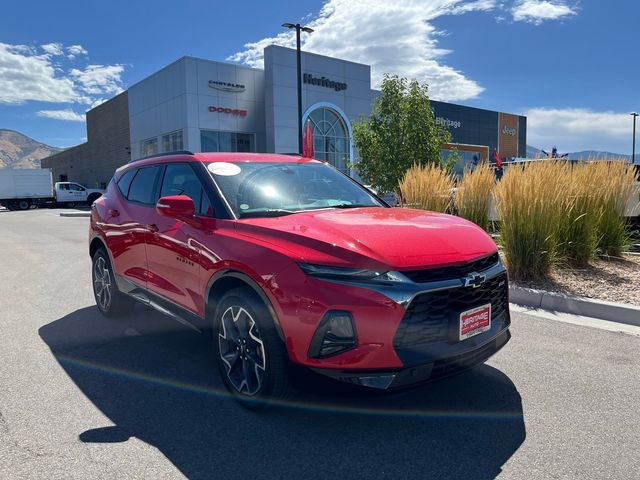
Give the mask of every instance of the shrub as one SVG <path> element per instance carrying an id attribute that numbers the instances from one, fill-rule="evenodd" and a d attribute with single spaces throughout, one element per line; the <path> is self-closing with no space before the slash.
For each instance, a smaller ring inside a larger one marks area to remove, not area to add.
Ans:
<path id="1" fill-rule="evenodd" d="M 636 174 L 633 166 L 623 161 L 598 161 L 590 164 L 596 173 L 597 182 L 591 185 L 594 190 L 594 194 L 600 210 L 600 216 L 596 224 L 597 248 L 602 255 L 613 256 L 619 256 L 628 244 L 629 239 L 626 227 L 626 220 L 624 216 L 626 206 L 637 191 L 636 183 Z"/>
<path id="2" fill-rule="evenodd" d="M 602 181 L 601 169 L 594 168 L 594 163 L 583 163 L 572 166 L 561 181 L 564 194 L 563 205 L 563 212 L 557 234 L 557 257 L 575 266 L 585 266 L 595 255 L 599 237 L 597 228 L 602 212 L 599 197 L 596 193 L 594 186 L 600 185 Z"/>
<path id="3" fill-rule="evenodd" d="M 501 240 L 506 258 L 508 270 L 514 278 L 528 278 L 545 277 L 556 260 L 556 250 L 557 234 L 561 225 L 563 212 L 563 178 L 569 174 L 570 167 L 566 162 L 558 161 L 532 162 L 524 167 L 512 166 L 507 170 L 495 191 L 496 207 L 501 219 Z"/>
<path id="4" fill-rule="evenodd" d="M 454 186 L 454 181 L 452 175 L 442 168 L 434 164 L 422 165 L 414 164 L 405 174 L 399 185 L 401 199 L 403 206 L 445 213 L 451 211 L 452 203 L 452 193 Z"/>
<path id="5" fill-rule="evenodd" d="M 492 193 L 495 183 L 495 176 L 488 163 L 483 162 L 473 170 L 466 168 L 462 179 L 459 183 L 455 198 L 456 209 L 458 215 L 473 222 L 485 230 L 488 230 L 490 225 L 489 216 L 489 206 Z"/>

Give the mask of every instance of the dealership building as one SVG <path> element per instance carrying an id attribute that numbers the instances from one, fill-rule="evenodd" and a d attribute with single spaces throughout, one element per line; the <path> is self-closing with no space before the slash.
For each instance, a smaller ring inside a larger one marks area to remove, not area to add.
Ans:
<path id="1" fill-rule="evenodd" d="M 87 142 L 42 160 L 42 168 L 52 168 L 56 181 L 76 181 L 91 187 L 104 187 L 118 167 L 133 159 L 176 150 L 199 152 L 265 152 L 286 153 L 298 151 L 296 50 L 269 45 L 264 50 L 264 70 L 185 56 L 146 78 L 110 100 L 87 112 Z M 353 175 L 358 174 L 348 166 L 358 161 L 352 140 L 352 123 L 371 113 L 371 104 L 380 93 L 371 88 L 371 66 L 310 53 L 302 52 L 302 124 L 309 120 L 313 128 L 315 156 Z M 452 144 L 443 145 L 443 155 L 455 148 L 462 156 L 461 164 L 489 157 L 495 148 L 504 157 L 526 157 L 526 117 L 432 100 L 436 121 L 448 127 L 452 135 Z"/>

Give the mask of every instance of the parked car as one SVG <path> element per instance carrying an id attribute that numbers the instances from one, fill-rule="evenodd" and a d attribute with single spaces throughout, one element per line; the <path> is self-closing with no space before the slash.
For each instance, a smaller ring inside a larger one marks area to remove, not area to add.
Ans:
<path id="1" fill-rule="evenodd" d="M 321 161 L 286 155 L 236 153 L 179 153 L 134 161 L 118 170 L 103 196 L 92 205 L 89 241 L 95 299 L 100 312 L 109 317 L 128 313 L 135 299 L 201 331 L 211 332 L 221 374 L 229 390 L 244 404 L 259 405 L 287 394 L 289 365 L 294 362 L 344 382 L 380 389 L 400 388 L 458 372 L 483 361 L 504 346 L 510 338 L 507 275 L 491 238 L 476 225 L 455 216 L 391 207 L 357 182 Z"/>
<path id="2" fill-rule="evenodd" d="M 103 190 L 95 189 L 89 189 L 75 182 L 58 182 L 54 184 L 52 180 L 52 174 L 50 169 L 0 169 L 0 206 L 4 206 L 10 210 L 26 210 L 34 206 L 74 206 L 81 203 L 92 203 L 103 194 Z"/>

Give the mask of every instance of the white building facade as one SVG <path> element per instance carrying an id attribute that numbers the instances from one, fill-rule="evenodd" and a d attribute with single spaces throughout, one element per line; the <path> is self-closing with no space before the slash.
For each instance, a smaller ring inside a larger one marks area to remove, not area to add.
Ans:
<path id="1" fill-rule="evenodd" d="M 185 56 L 128 89 L 131 158 L 135 159 L 154 154 L 178 150 L 187 150 L 195 152 L 214 151 L 234 151 L 287 153 L 298 151 L 296 51 L 282 47 L 270 46 L 264 50 L 264 70 L 195 58 Z M 369 115 L 374 91 L 370 90 L 370 66 L 303 52 L 301 61 L 303 125 L 309 120 L 313 128 L 315 156 L 347 171 L 353 155 L 351 122 L 363 115 Z"/>

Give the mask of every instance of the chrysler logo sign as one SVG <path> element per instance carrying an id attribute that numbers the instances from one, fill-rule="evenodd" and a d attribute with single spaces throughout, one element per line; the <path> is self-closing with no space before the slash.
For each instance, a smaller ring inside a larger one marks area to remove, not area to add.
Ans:
<path id="1" fill-rule="evenodd" d="M 243 92 L 245 89 L 245 85 L 225 82 L 212 80 L 209 80 L 208 83 L 209 87 L 219 90 L 227 92 L 236 93 Z"/>

